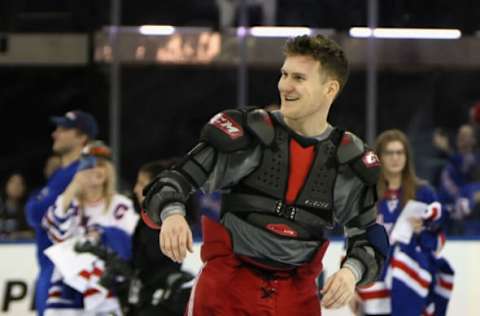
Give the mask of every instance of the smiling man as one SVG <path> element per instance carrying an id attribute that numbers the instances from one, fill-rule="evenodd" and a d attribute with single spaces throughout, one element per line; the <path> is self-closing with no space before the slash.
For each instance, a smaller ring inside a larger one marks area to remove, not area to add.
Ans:
<path id="1" fill-rule="evenodd" d="M 355 286 L 373 282 L 379 276 L 388 248 L 388 242 L 384 228 L 376 223 L 375 188 L 380 164 L 375 154 L 355 135 L 332 126 L 326 121 L 330 107 L 348 78 L 348 64 L 342 49 L 328 38 L 319 35 L 314 37 L 302 36 L 289 40 L 285 47 L 285 59 L 278 84 L 281 101 L 280 111 L 269 112 L 259 109 L 228 110 L 216 115 L 203 129 L 200 142 L 186 157 L 182 163 L 163 173 L 146 189 L 144 220 L 152 227 L 160 228 L 160 246 L 163 252 L 173 260 L 180 262 L 192 248 L 191 231 L 185 219 L 186 210 L 184 204 L 189 194 L 199 188 L 209 191 L 220 189 L 224 191 L 220 224 L 203 218 L 204 243 L 200 254 L 205 264 L 193 290 L 186 315 L 321 315 L 320 297 L 325 308 L 340 308 L 352 298 Z M 347 254 L 340 269 L 327 280 L 319 295 L 315 281 L 322 269 L 322 259 L 328 245 L 324 232 L 336 224 L 344 225 L 347 239 Z"/>

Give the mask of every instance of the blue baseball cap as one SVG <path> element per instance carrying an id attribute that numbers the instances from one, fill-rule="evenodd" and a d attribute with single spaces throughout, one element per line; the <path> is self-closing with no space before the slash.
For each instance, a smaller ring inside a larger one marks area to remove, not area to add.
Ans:
<path id="1" fill-rule="evenodd" d="M 52 122 L 58 126 L 66 128 L 73 128 L 77 129 L 87 135 L 90 139 L 94 139 L 98 133 L 98 127 L 96 119 L 89 113 L 78 110 L 68 112 L 63 116 L 54 116 L 50 118 Z"/>

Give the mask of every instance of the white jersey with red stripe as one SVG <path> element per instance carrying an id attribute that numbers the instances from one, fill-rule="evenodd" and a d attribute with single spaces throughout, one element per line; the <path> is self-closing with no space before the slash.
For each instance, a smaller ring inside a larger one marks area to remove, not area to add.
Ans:
<path id="1" fill-rule="evenodd" d="M 436 195 L 431 188 L 425 185 L 420 185 L 416 193 L 416 200 L 425 203 L 427 206 L 423 215 L 424 227 L 423 231 L 413 236 L 408 244 L 402 243 L 396 243 L 392 245 L 389 261 L 382 274 L 381 280 L 367 287 L 360 288 L 358 292 L 363 302 L 363 309 L 366 314 L 373 315 L 389 314 L 394 315 L 444 315 L 453 286 L 453 271 L 447 261 L 438 255 L 445 242 L 445 234 L 441 231 L 441 226 L 445 217 L 437 200 Z M 403 209 L 401 201 L 402 190 L 388 190 L 385 195 L 378 203 L 379 214 L 378 221 L 385 226 L 387 232 L 391 233 Z"/>
<path id="2" fill-rule="evenodd" d="M 107 313 L 111 315 L 121 315 L 120 305 L 117 298 L 107 289 L 100 285 L 99 281 L 105 270 L 105 262 L 92 254 L 78 253 L 74 250 L 75 243 L 80 240 L 85 240 L 92 231 L 99 234 L 102 245 L 112 250 L 125 260 L 129 258 L 131 251 L 131 238 L 139 218 L 134 209 L 131 200 L 121 195 L 115 194 L 107 208 L 105 200 L 89 205 L 81 206 L 77 200 L 73 201 L 65 212 L 61 208 L 64 196 L 59 196 L 55 204 L 48 211 L 43 220 L 42 224 L 48 232 L 49 237 L 55 244 L 44 252 L 54 261 L 55 268 L 51 282 L 45 316 L 70 315 L 88 315 L 98 313 Z"/>

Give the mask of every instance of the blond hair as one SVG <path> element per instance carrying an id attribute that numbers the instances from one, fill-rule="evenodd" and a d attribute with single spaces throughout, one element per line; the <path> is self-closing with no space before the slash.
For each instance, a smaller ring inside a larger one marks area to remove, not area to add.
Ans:
<path id="1" fill-rule="evenodd" d="M 117 192 L 117 178 L 115 169 L 113 165 L 109 160 L 102 158 L 97 157 L 97 166 L 104 168 L 106 172 L 106 179 L 102 187 L 102 196 L 105 200 L 105 207 L 103 211 L 105 213 L 107 212 L 110 206 L 114 196 Z M 82 193 L 79 197 L 79 204 L 80 208 L 84 208 L 84 197 Z"/>

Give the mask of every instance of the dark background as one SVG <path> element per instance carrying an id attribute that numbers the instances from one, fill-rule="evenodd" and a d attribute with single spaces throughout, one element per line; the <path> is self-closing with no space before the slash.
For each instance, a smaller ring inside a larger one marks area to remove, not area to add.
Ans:
<path id="1" fill-rule="evenodd" d="M 182 155 L 195 144 L 199 130 L 213 114 L 223 109 L 235 107 L 237 102 L 237 69 L 229 67 L 181 66 L 148 66 L 122 66 L 121 173 L 125 184 L 132 185 L 138 167 L 145 162 L 156 159 Z M 41 172 L 44 162 L 50 152 L 52 127 L 48 118 L 52 115 L 61 115 L 71 109 L 81 109 L 93 113 L 100 122 L 100 138 L 108 140 L 109 123 L 108 110 L 109 87 L 107 66 L 91 62 L 87 67 L 66 67 L 0 66 L 0 180 L 16 169 L 27 175 L 30 189 L 43 183 Z M 453 136 L 457 127 L 467 120 L 467 112 L 472 103 L 480 98 L 480 73 L 475 70 L 456 70 L 437 68 L 416 71 L 384 70 L 379 72 L 378 129 L 399 128 L 407 132 L 411 138 L 418 155 L 429 157 L 431 133 L 434 127 L 443 127 Z M 0 44 L 2 32 L 93 32 L 109 24 L 109 1 L 52 1 L 0 0 Z M 480 1 L 385 1 L 379 1 L 379 25 L 413 27 L 456 27 L 469 36 L 480 29 Z M 366 1 L 328 0 L 323 1 L 305 0 L 288 1 L 280 0 L 278 4 L 277 25 L 302 25 L 346 31 L 350 26 L 366 25 Z M 164 24 L 218 27 L 218 12 L 213 1 L 167 1 L 123 1 L 122 25 Z M 344 92 L 335 103 L 331 112 L 330 120 L 333 124 L 346 127 L 361 136 L 365 137 L 365 71 L 357 70 L 352 73 Z M 264 105 L 277 102 L 276 82 L 278 78 L 278 69 L 250 67 L 249 72 L 249 105 Z M 257 25 L 260 20 L 260 8 L 250 7 L 250 25 Z M 419 173 L 428 178 L 430 170 L 420 167 Z"/>

